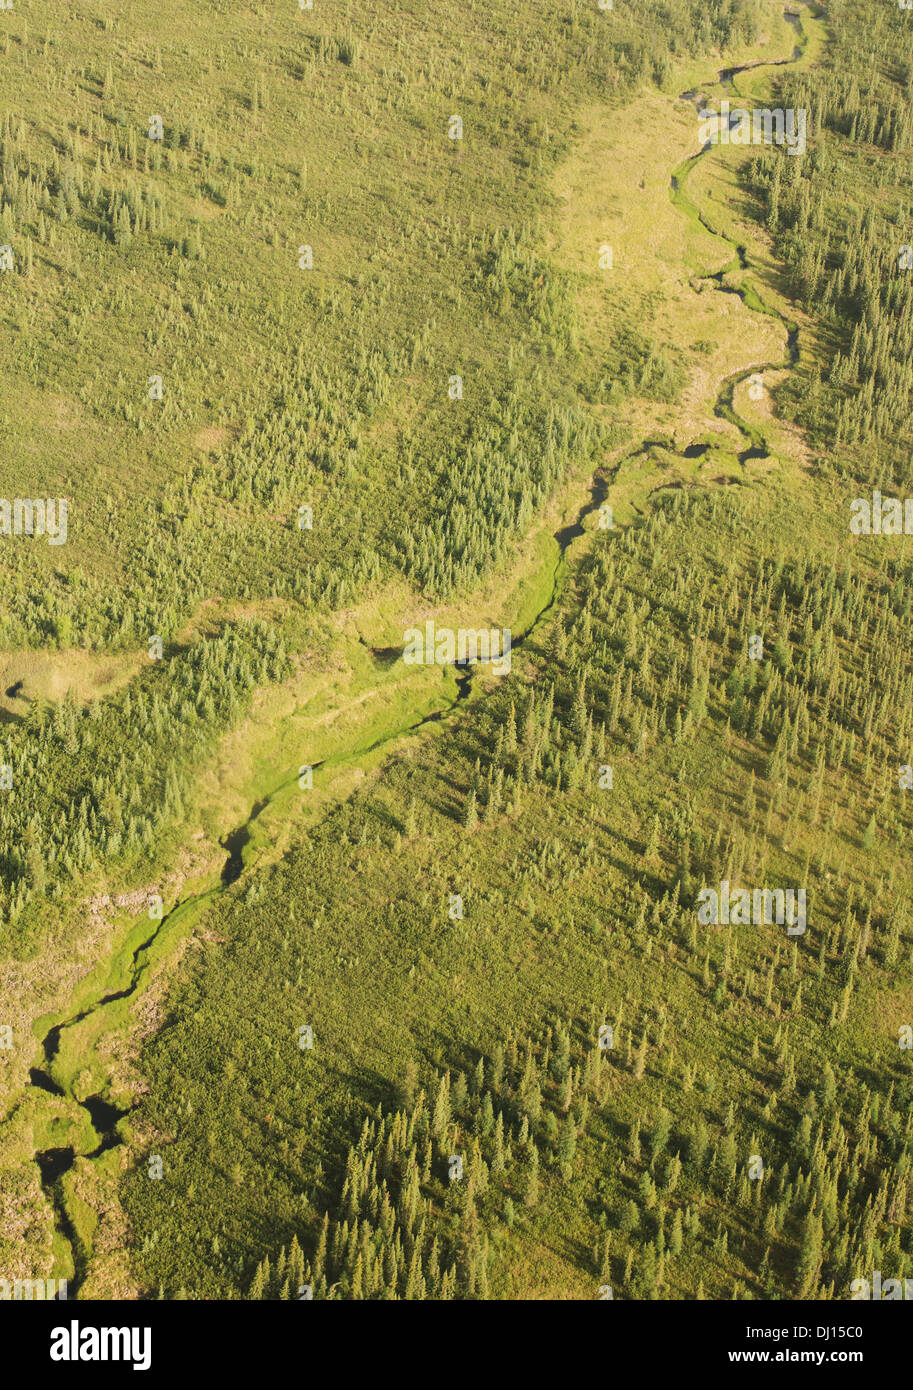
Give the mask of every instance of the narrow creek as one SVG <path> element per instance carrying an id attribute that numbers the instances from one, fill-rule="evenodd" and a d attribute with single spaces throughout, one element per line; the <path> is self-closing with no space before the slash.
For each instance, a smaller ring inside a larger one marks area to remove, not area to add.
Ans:
<path id="1" fill-rule="evenodd" d="M 66 1206 L 62 1180 L 79 1157 L 94 1159 L 124 1141 L 119 1124 L 131 1111 L 120 1109 L 98 1093 L 80 1101 L 52 1075 L 63 1031 L 136 992 L 149 965 L 148 951 L 177 914 L 192 914 L 193 909 L 219 897 L 245 873 L 244 851 L 251 841 L 251 827 L 276 796 L 298 779 L 293 775 L 256 803 L 247 819 L 220 842 L 227 855 L 218 886 L 179 901 L 133 953 L 130 982 L 124 989 L 100 995 L 95 1003 L 51 1027 L 42 1039 L 44 1066 L 30 1069 L 29 1083 L 55 1097 L 66 1097 L 81 1106 L 88 1116 L 97 1143 L 80 1154 L 70 1145 L 34 1153 L 43 1188 L 53 1209 L 59 1237 L 69 1246 L 75 1273 L 70 1282 L 70 1295 L 76 1295 L 85 1277 L 86 1260 Z M 798 326 L 764 303 L 754 289 L 732 288 L 723 283 L 732 270 L 750 268 L 748 249 L 729 240 L 709 224 L 700 209 L 688 200 L 683 189 L 690 171 L 713 147 L 710 143 L 671 174 L 670 195 L 684 215 L 695 217 L 708 232 L 733 247 L 733 263 L 708 278 L 720 293 L 738 293 L 749 309 L 778 318 L 787 332 L 788 362 L 759 364 L 724 378 L 714 404 L 714 413 L 737 427 L 746 445 L 737 455 L 741 463 L 768 453 L 763 433 L 739 417 L 732 406 L 736 386 L 757 371 L 796 363 L 798 356 Z M 607 501 L 612 479 L 623 465 L 658 448 L 684 459 L 694 459 L 711 449 L 709 444 L 692 444 L 680 450 L 673 449 L 671 440 L 647 439 L 613 465 L 610 475 L 600 472 L 592 480 L 589 498 L 580 508 L 574 520 L 553 533 L 558 547 L 548 598 L 524 631 L 512 636 L 512 651 L 519 651 L 551 613 L 562 592 L 566 552 L 583 533 L 585 519 Z M 457 693 L 448 705 L 384 735 L 363 752 L 372 752 L 430 723 L 448 718 L 471 693 L 473 674 L 471 665 L 457 669 Z M 799 16 L 787 11 L 783 16 L 791 23 L 802 41 L 790 59 L 725 68 L 718 72 L 718 83 L 728 86 L 739 73 L 764 66 L 779 67 L 799 60 L 806 46 Z M 698 89 L 680 96 L 700 106 L 702 98 Z"/>
<path id="2" fill-rule="evenodd" d="M 148 963 L 141 959 L 176 914 L 220 897 L 245 871 L 244 850 L 251 840 L 251 827 L 278 793 L 297 781 L 297 774 L 286 780 L 253 806 L 248 820 L 224 837 L 221 844 L 228 853 L 217 888 L 182 899 L 160 920 L 152 934 L 134 950 L 130 984 L 124 989 L 102 994 L 95 1003 L 50 1028 L 41 1041 L 46 1066 L 31 1068 L 28 1082 L 54 1096 L 71 1098 L 87 1112 L 98 1142 L 94 1148 L 78 1154 L 73 1146 L 51 1148 L 34 1154 L 44 1190 L 53 1209 L 59 1235 L 68 1243 L 75 1271 L 68 1293 L 78 1296 L 78 1288 L 85 1274 L 85 1259 L 67 1210 L 61 1180 L 80 1156 L 92 1160 L 124 1140 L 117 1126 L 131 1111 L 118 1108 L 98 1094 L 80 1101 L 53 1077 L 52 1068 L 60 1046 L 61 1033 L 108 1006 L 137 992 Z M 599 476 L 592 481 L 590 499 L 580 508 L 574 521 L 553 534 L 558 546 L 549 598 L 526 629 L 512 638 L 512 651 L 519 650 L 553 609 L 561 590 L 561 568 L 568 547 L 584 532 L 584 520 L 606 500 L 609 482 Z M 470 694 L 474 672 L 470 665 L 458 664 L 456 697 L 446 706 L 389 733 L 363 750 L 370 753 L 428 724 L 448 718 Z M 321 761 L 311 765 L 315 771 L 325 764 Z"/>
<path id="3" fill-rule="evenodd" d="M 733 252 L 733 261 L 708 277 L 718 292 L 737 295 L 750 310 L 772 317 L 781 323 L 786 333 L 787 353 L 785 361 L 757 363 L 724 379 L 714 405 L 714 415 L 735 425 L 748 444 L 737 454 L 740 464 L 765 456 L 769 452 L 764 434 L 736 413 L 733 403 L 736 386 L 756 373 L 795 365 L 799 358 L 799 328 L 797 323 L 788 319 L 778 310 L 765 303 L 755 287 L 731 286 L 725 282 L 734 271 L 751 269 L 748 247 L 732 240 L 713 226 L 699 206 L 691 202 L 684 190 L 686 182 L 693 169 L 716 147 L 709 139 L 697 154 L 689 157 L 671 173 L 670 195 L 675 206 L 686 216 L 692 217 L 710 234 L 730 247 Z M 794 65 L 802 59 L 807 43 L 800 15 L 793 10 L 785 9 L 782 17 L 795 30 L 798 40 L 791 57 L 770 62 L 757 62 L 719 69 L 717 84 L 730 88 L 740 73 L 767 67 L 773 68 Z M 691 102 L 698 112 L 704 108 L 705 98 L 697 88 L 680 94 L 679 100 Z M 695 454 L 686 449 L 682 456 L 694 458 Z M 730 127 L 736 118 L 730 113 Z"/>

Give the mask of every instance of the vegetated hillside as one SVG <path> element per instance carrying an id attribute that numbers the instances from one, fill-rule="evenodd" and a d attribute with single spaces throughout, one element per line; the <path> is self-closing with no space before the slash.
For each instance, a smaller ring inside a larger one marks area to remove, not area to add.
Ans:
<path id="1" fill-rule="evenodd" d="M 414 741 L 266 872 L 252 865 L 216 900 L 150 1025 L 138 1066 L 149 1088 L 132 1115 L 117 1195 L 130 1224 L 119 1225 L 91 1161 L 79 1160 L 64 1197 L 94 1294 L 105 1295 L 114 1235 L 127 1242 L 137 1287 L 167 1297 L 471 1298 L 600 1297 L 844 1298 L 853 1277 L 910 1275 L 911 1052 L 899 1048 L 913 996 L 913 938 L 905 877 L 912 818 L 899 767 L 911 761 L 910 567 L 903 537 L 851 540 L 847 498 L 833 477 L 902 483 L 906 416 L 888 408 L 902 373 L 906 288 L 869 236 L 842 244 L 835 230 L 854 215 L 842 178 L 874 227 L 905 220 L 903 159 L 884 153 L 909 125 L 909 89 L 886 35 L 909 17 L 877 18 L 878 72 L 861 50 L 866 7 L 832 5 L 826 68 L 804 76 L 794 100 L 826 104 L 801 161 L 779 152 L 744 161 L 742 193 L 784 260 L 819 260 L 816 334 L 776 397 L 807 429 L 824 462 L 682 480 L 660 440 L 624 528 L 594 529 L 576 546 L 554 610 L 517 653 L 508 679 L 483 682 L 434 739 Z M 9 816 L 8 912 L 32 938 L 46 900 L 91 868 L 149 862 L 195 786 L 193 770 L 264 682 L 281 680 L 310 618 L 399 568 L 431 596 L 474 583 L 581 453 L 596 466 L 610 438 L 586 411 L 607 396 L 576 354 L 574 284 L 548 264 L 543 174 L 572 139 L 572 106 L 669 79 L 676 56 L 705 44 L 749 42 L 769 11 L 762 4 L 686 24 L 674 9 L 649 15 L 546 6 L 334 8 L 316 3 L 312 44 L 285 69 L 269 45 L 280 21 L 250 13 L 244 39 L 212 10 L 213 57 L 196 46 L 195 101 L 236 84 L 238 140 L 262 121 L 263 143 L 229 173 L 218 112 L 163 148 L 157 176 L 198 200 L 206 159 L 242 192 L 159 254 L 205 317 L 226 374 L 207 423 L 229 433 L 188 482 L 179 447 L 198 422 L 192 389 L 161 418 L 132 402 L 117 437 L 149 452 L 150 474 L 124 483 L 109 542 L 98 536 L 78 624 L 91 641 L 144 643 L 150 629 L 171 636 L 198 598 L 280 596 L 290 605 L 282 633 L 245 622 L 206 639 L 90 713 L 68 704 L 9 733 L 19 773 L 32 746 L 42 773 Z M 721 884 L 807 889 L 807 929 L 701 922 L 698 892 Z M 686 379 L 643 324 L 621 324 L 601 356 L 633 391 L 673 401 Z M 144 214 L 124 194 L 106 241 L 76 211 L 59 235 L 136 275 Z M 300 84 L 302 119 L 359 175 L 327 182 L 331 156 L 278 176 L 282 103 Z M 173 469 L 147 570 L 117 552 L 130 508 L 141 508 Z M 864 71 L 885 110 L 853 131 L 834 113 Z M 309 299 L 293 274 L 280 310 L 271 271 L 307 242 L 316 252 Z M 290 231 L 281 214 L 313 196 L 325 234 L 329 269 L 322 272 L 317 233 Z M 386 298 L 354 259 L 359 231 L 378 256 Z M 74 585 L 48 574 L 48 613 L 64 612 Z M 188 322 L 184 362 L 188 383 L 211 378 L 197 358 Z M 149 778 L 138 780 L 116 739 L 137 739 Z M 241 276 L 237 240 L 242 208 L 256 234 Z M 232 294 L 203 300 L 219 254 Z M 129 614 L 102 573 L 123 566 Z M 298 502 L 314 503 L 315 531 L 297 533 Z M 447 139 L 447 118 L 464 111 L 464 141 Z M 464 376 L 463 402 L 448 398 L 450 374 Z M 629 363 L 664 361 L 656 381 Z M 32 277 L 48 253 L 34 234 Z M 860 137 L 886 147 L 857 159 Z"/>
<path id="2" fill-rule="evenodd" d="M 404 574 L 431 599 L 473 585 L 512 544 L 570 466 L 597 454 L 612 432 L 585 412 L 589 369 L 575 349 L 572 282 L 552 269 L 544 252 L 545 176 L 572 138 L 574 105 L 595 98 L 618 101 L 644 81 L 664 81 L 674 52 L 752 40 L 764 13 L 757 0 L 734 0 L 711 19 L 622 4 L 610 14 L 579 5 L 488 5 L 320 3 L 304 12 L 290 1 L 278 9 L 100 4 L 91 15 L 58 3 L 2 13 L 7 90 L 2 119 L 0 241 L 11 248 L 14 270 L 2 274 L 4 400 L 0 420 L 4 497 L 68 499 L 67 544 L 11 536 L 0 548 L 0 645 L 128 650 L 144 663 L 156 637 L 170 658 L 106 704 L 102 758 L 89 707 L 42 714 L 41 699 L 5 710 L 0 762 L 11 770 L 17 793 L 2 806 L 5 852 L 0 914 L 22 942 L 41 930 L 43 896 L 56 901 L 77 870 L 105 868 L 122 878 L 154 854 L 153 837 L 174 820 L 180 778 L 189 786 L 206 740 L 234 724 L 253 684 L 236 672 L 260 669 L 260 636 L 237 624 L 234 669 L 209 688 L 205 650 L 185 660 L 184 626 L 203 602 L 284 598 L 298 616 L 347 606 L 389 576 Z M 463 120 L 463 139 L 449 138 L 453 113 Z"/>
<path id="3" fill-rule="evenodd" d="M 873 1267 L 909 1272 L 910 1074 L 898 1037 L 911 993 L 912 943 L 902 873 L 911 820 L 897 779 L 910 736 L 911 670 L 903 649 L 910 574 L 903 543 L 849 545 L 847 505 L 806 478 L 789 487 L 657 500 L 648 519 L 612 540 L 598 534 L 537 667 L 486 698 L 469 734 L 390 770 L 379 794 L 346 807 L 309 848 L 307 870 L 293 862 L 247 896 L 261 929 L 251 940 L 239 903 L 232 949 L 205 963 L 179 1002 L 175 1029 L 148 1050 L 161 1109 L 152 1111 L 195 1198 L 188 1236 L 165 1223 L 148 1185 L 135 1181 L 130 1199 L 139 1227 L 156 1226 L 144 1268 L 164 1286 L 198 1262 L 189 1253 L 215 1225 L 218 1243 L 200 1288 L 244 1290 L 241 1270 L 268 1223 L 277 1233 L 248 1288 L 252 1297 L 299 1297 L 302 1282 L 336 1298 L 594 1294 L 601 1281 L 629 1296 L 845 1297 L 850 1279 Z M 236 1131 L 264 1164 L 276 1125 L 297 1168 L 237 1220 L 248 1186 L 239 1149 L 232 1199 L 194 1179 L 206 1111 L 207 1046 L 246 978 L 262 976 L 271 953 L 273 985 L 232 1054 Z M 720 881 L 809 885 L 809 931 L 793 942 L 774 927 L 700 928 L 694 907 L 697 887 Z M 817 192 L 839 149 L 825 127 L 809 163 L 769 156 L 773 187 L 802 168 Z M 325 1169 L 322 1146 L 302 1138 L 336 1106 L 353 1148 Z M 197 1057 L 201 1114 L 167 1099 Z M 901 290 L 887 286 L 883 330 L 902 340 Z M 314 1024 L 315 1051 L 293 1057 L 298 1024 Z M 909 425 L 901 411 L 872 419 L 872 436 Z M 835 62 L 858 11 L 837 16 Z M 766 659 L 748 659 L 751 634 L 765 633 Z M 450 1182 L 452 1156 L 463 1156 L 468 1182 Z M 464 919 L 447 917 L 452 892 L 464 896 Z M 605 764 L 615 767 L 612 791 L 597 786 Z M 603 1025 L 612 1025 L 615 1046 L 599 1048 Z M 367 1070 L 375 1081 L 351 1100 Z"/>
<path id="4" fill-rule="evenodd" d="M 224 946 L 205 952 L 174 996 L 171 1024 L 147 1046 L 146 1150 L 164 1155 L 170 1191 L 135 1170 L 125 1192 L 148 1287 L 213 1296 L 298 1297 L 306 1284 L 320 1297 L 594 1297 L 605 1282 L 621 1297 L 843 1297 L 864 1268 L 909 1274 L 910 1067 L 897 1042 L 913 986 L 913 936 L 904 875 L 912 822 L 895 777 L 898 741 L 910 736 L 910 662 L 873 695 L 873 674 L 900 642 L 905 620 L 892 587 L 866 557 L 831 563 L 837 525 L 804 526 L 793 491 L 741 487 L 665 497 L 639 527 L 596 533 L 550 636 L 445 739 L 390 763 L 373 793 L 355 797 L 266 879 L 235 888 L 211 921 Z M 703 926 L 697 917 L 697 890 L 721 883 L 808 886 L 807 932 L 790 938 L 783 925 Z M 766 633 L 765 659 L 748 659 L 748 636 Z M 804 496 L 824 513 L 827 492 L 808 483 Z M 313 1048 L 299 1049 L 301 1025 L 313 1028 Z M 450 1181 L 452 1158 L 462 1157 L 464 1180 Z"/>
<path id="5" fill-rule="evenodd" d="M 391 566 L 402 565 L 433 593 L 478 575 L 545 493 L 591 426 L 574 410 L 573 319 L 566 289 L 542 254 L 542 175 L 567 144 L 574 105 L 588 98 L 617 99 L 644 80 L 662 80 L 672 51 L 750 39 L 762 10 L 757 0 L 733 0 L 711 19 L 621 3 L 610 15 L 587 5 L 409 5 L 321 0 L 309 11 L 288 0 L 277 6 L 98 4 L 90 14 L 58 2 L 34 8 L 25 0 L 2 17 L 5 73 L 0 233 L 15 262 L 3 278 L 4 478 L 10 496 L 67 495 L 71 506 L 67 549 L 3 546 L 4 645 L 93 643 L 144 646 L 151 632 L 171 638 L 197 602 L 216 593 L 342 603 Z M 299 530 L 299 507 L 313 508 L 313 532 Z M 463 401 L 450 399 L 451 376 L 463 377 Z M 462 139 L 451 138 L 453 114 L 463 121 Z"/>
<path id="6" fill-rule="evenodd" d="M 901 492 L 913 483 L 913 180 L 910 157 L 913 146 L 913 13 L 895 6 L 867 8 L 842 0 L 828 9 L 833 38 L 821 67 L 783 80 L 783 103 L 808 109 L 812 138 L 809 159 L 775 160 L 765 151 L 752 164 L 751 179 L 759 198 L 759 212 L 773 236 L 777 253 L 789 265 L 794 296 L 811 310 L 822 328 L 822 358 L 805 363 L 782 393 L 781 407 L 792 411 L 839 479 Z"/>

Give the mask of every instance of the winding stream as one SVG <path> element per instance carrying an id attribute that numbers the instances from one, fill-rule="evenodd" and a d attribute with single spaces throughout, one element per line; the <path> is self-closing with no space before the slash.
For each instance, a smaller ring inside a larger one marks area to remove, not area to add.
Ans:
<path id="1" fill-rule="evenodd" d="M 697 154 L 688 158 L 672 172 L 670 180 L 670 197 L 677 208 L 704 228 L 709 234 L 726 243 L 733 251 L 733 260 L 709 277 L 719 292 L 738 295 L 749 309 L 775 318 L 784 326 L 787 339 L 787 356 L 784 362 L 756 364 L 724 379 L 714 405 L 714 415 L 735 425 L 748 444 L 737 456 L 741 465 L 751 459 L 763 457 L 769 452 L 764 434 L 735 413 L 733 402 L 736 387 L 755 373 L 795 365 L 799 357 L 799 325 L 764 302 L 754 286 L 729 286 L 724 282 L 733 271 L 750 269 L 748 249 L 744 244 L 734 242 L 712 225 L 703 211 L 687 197 L 684 186 L 688 177 L 699 162 L 716 147 L 709 140 Z M 779 67 L 796 64 L 801 60 L 807 43 L 799 14 L 785 9 L 782 18 L 796 30 L 798 41 L 791 58 L 766 63 L 760 62 L 725 68 L 718 71 L 717 80 L 719 85 L 729 88 L 740 73 L 764 67 Z M 681 94 L 679 99 L 691 102 L 699 112 L 705 101 L 699 88 Z M 695 457 L 686 449 L 681 456 Z M 730 126 L 734 118 L 730 113 Z"/>
<path id="2" fill-rule="evenodd" d="M 53 1025 L 42 1038 L 44 1066 L 31 1069 L 30 1084 L 54 1096 L 70 1098 L 87 1113 L 97 1144 L 82 1154 L 70 1146 L 46 1149 L 35 1154 L 43 1187 L 54 1210 L 59 1236 L 69 1245 L 75 1272 L 70 1291 L 76 1294 L 85 1274 L 86 1261 L 67 1209 L 61 1181 L 80 1157 L 92 1159 L 125 1141 L 119 1125 L 131 1111 L 119 1109 L 99 1094 L 80 1101 L 54 1077 L 54 1066 L 63 1031 L 137 991 L 150 964 L 149 952 L 166 928 L 170 930 L 186 916 L 188 928 L 204 910 L 242 876 L 248 866 L 244 854 L 251 842 L 251 827 L 278 794 L 298 780 L 294 774 L 252 807 L 250 817 L 221 841 L 227 855 L 218 886 L 182 900 L 156 924 L 154 931 L 133 951 L 129 985 L 118 991 L 101 994 L 94 1004 Z M 733 261 L 708 279 L 720 293 L 737 293 L 750 310 L 778 318 L 786 330 L 788 349 L 786 362 L 758 364 L 724 378 L 713 407 L 716 416 L 736 426 L 746 446 L 737 454 L 741 464 L 769 453 L 763 433 L 736 414 L 732 403 L 736 387 L 754 373 L 793 364 L 798 360 L 798 326 L 764 303 L 753 286 L 729 287 L 724 281 L 731 272 L 751 268 L 747 248 L 731 241 L 712 226 L 683 190 L 689 174 L 713 147 L 709 142 L 700 152 L 684 161 L 670 176 L 670 197 L 678 209 L 732 248 Z M 670 440 L 646 439 L 614 465 L 610 478 L 599 472 L 592 481 L 589 500 L 582 505 L 575 519 L 554 533 L 558 548 L 548 599 L 525 630 L 512 638 L 512 650 L 519 650 L 550 615 L 562 592 L 567 549 L 584 533 L 584 520 L 608 498 L 611 481 L 624 465 L 659 448 L 684 460 L 699 457 L 713 446 L 697 443 L 675 451 Z M 456 672 L 458 692 L 449 705 L 384 735 L 363 752 L 372 752 L 424 726 L 450 717 L 471 692 L 473 668 L 464 666 Z M 784 17 L 795 27 L 800 42 L 790 59 L 725 68 L 718 72 L 718 84 L 729 86 L 739 73 L 764 66 L 777 67 L 796 62 L 804 52 L 805 40 L 799 16 L 786 11 Z M 698 89 L 680 96 L 700 107 L 703 99 Z"/>

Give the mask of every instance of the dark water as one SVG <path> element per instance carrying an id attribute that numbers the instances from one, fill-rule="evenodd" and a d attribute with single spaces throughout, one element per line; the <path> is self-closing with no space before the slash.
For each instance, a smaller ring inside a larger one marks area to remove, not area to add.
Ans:
<path id="1" fill-rule="evenodd" d="M 35 1158 L 41 1174 L 42 1183 L 46 1189 L 52 1185 L 67 1171 L 72 1167 L 75 1157 L 75 1150 L 71 1147 L 62 1147 L 49 1149 L 35 1154 Z"/>
<path id="2" fill-rule="evenodd" d="M 99 1145 L 88 1157 L 94 1157 L 122 1142 L 116 1132 L 116 1126 L 129 1112 L 116 1107 L 99 1095 L 95 1095 L 82 1102 L 83 1107 L 89 1113 L 93 1126 L 100 1138 Z"/>
<path id="3" fill-rule="evenodd" d="M 609 487 L 608 480 L 598 476 L 593 481 L 591 488 L 590 501 L 581 508 L 576 518 L 573 522 L 554 533 L 554 538 L 558 544 L 562 555 L 574 540 L 584 534 L 584 527 L 583 523 L 586 517 L 603 505 L 608 496 Z M 542 615 L 538 614 L 536 620 L 537 623 Z"/>
<path id="4" fill-rule="evenodd" d="M 383 648 L 372 648 L 371 653 L 373 658 L 377 664 L 384 668 L 391 666 L 402 656 L 402 650 L 398 647 L 387 647 Z"/>
<path id="5" fill-rule="evenodd" d="M 62 1087 L 57 1084 L 50 1076 L 47 1072 L 37 1068 L 32 1068 L 29 1073 L 29 1080 L 32 1085 L 42 1089 L 51 1094 L 61 1096 L 65 1094 Z"/>

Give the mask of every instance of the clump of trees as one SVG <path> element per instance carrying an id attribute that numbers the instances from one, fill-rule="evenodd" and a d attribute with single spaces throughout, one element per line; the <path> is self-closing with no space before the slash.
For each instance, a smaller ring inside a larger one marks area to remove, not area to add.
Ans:
<path id="1" fill-rule="evenodd" d="M 193 797 L 200 760 L 210 754 L 219 735 L 241 718 L 256 687 L 287 677 L 291 668 L 282 640 L 274 628 L 262 623 L 238 623 L 180 653 L 169 653 L 122 694 L 82 707 L 68 697 L 52 708 L 37 702 L 22 723 L 5 725 L 0 736 L 0 762 L 9 769 L 10 787 L 0 792 L 0 919 L 6 928 L 17 922 L 29 904 L 46 897 L 59 901 L 68 884 L 95 867 L 127 869 L 155 856 L 156 837 L 166 828 L 181 820 Z"/>

